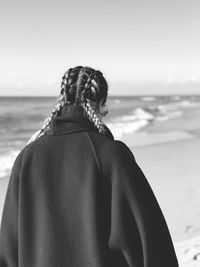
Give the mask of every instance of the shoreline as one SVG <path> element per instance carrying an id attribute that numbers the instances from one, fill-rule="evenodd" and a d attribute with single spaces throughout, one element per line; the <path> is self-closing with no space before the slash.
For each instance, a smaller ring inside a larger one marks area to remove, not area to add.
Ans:
<path id="1" fill-rule="evenodd" d="M 119 140 L 121 140 L 129 146 L 129 148 L 136 148 L 152 146 L 156 146 L 156 145 L 169 143 L 183 141 L 197 138 L 199 137 L 195 134 L 190 133 L 185 131 L 170 131 L 163 133 L 164 132 L 160 132 L 152 133 L 147 131 L 146 132 L 144 128 L 143 131 L 135 132 L 128 134 L 124 134 L 124 136 Z"/>

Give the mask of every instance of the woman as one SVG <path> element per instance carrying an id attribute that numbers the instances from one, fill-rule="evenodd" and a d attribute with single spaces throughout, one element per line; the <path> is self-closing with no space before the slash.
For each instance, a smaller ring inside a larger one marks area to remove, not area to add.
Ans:
<path id="1" fill-rule="evenodd" d="M 0 267 L 26 267 L 24 266 L 39 267 L 130 267 L 177 267 L 178 265 L 174 249 L 167 225 L 156 199 L 143 173 L 137 164 L 132 153 L 125 144 L 114 139 L 111 133 L 102 121 L 107 112 L 106 104 L 108 85 L 101 72 L 88 67 L 78 66 L 67 71 L 63 77 L 60 96 L 56 108 L 45 122 L 41 130 L 35 134 L 28 144 L 21 152 L 15 161 L 10 179 L 5 202 L 1 226 L 0 239 Z"/>

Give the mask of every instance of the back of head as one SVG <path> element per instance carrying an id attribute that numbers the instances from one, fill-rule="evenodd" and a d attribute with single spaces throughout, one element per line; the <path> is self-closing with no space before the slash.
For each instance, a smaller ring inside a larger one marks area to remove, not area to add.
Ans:
<path id="1" fill-rule="evenodd" d="M 77 108 L 81 109 L 84 113 L 94 125 L 98 129 L 99 133 L 104 133 L 104 125 L 102 121 L 98 117 L 92 107 L 91 103 L 95 103 L 98 106 L 100 102 L 105 103 L 107 98 L 108 90 L 108 85 L 106 81 L 101 72 L 90 67 L 76 66 L 78 67 L 71 68 L 67 70 L 62 78 L 61 89 L 57 104 L 55 108 L 52 112 L 50 116 L 46 119 L 40 130 L 35 133 L 28 142 L 28 144 L 39 138 L 42 134 L 46 132 L 52 120 L 56 116 L 62 116 L 70 108 Z"/>
<path id="2" fill-rule="evenodd" d="M 68 70 L 64 75 L 62 79 L 61 88 L 61 96 L 65 96 L 65 103 L 67 103 L 72 104 L 76 106 L 84 104 L 87 100 L 92 101 L 99 103 L 103 98 L 105 102 L 107 97 L 108 86 L 106 81 L 101 72 L 90 67 L 76 66 L 78 67 L 68 69 Z"/>

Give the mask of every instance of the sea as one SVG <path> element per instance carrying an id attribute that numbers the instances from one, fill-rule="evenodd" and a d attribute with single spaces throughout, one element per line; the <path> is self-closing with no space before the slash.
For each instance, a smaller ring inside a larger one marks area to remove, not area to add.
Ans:
<path id="1" fill-rule="evenodd" d="M 177 117 L 183 116 L 183 110 L 187 108 L 191 108 L 195 106 L 200 106 L 200 95 L 190 95 L 150 96 L 109 96 L 107 102 L 109 112 L 104 121 L 107 126 L 109 127 L 115 138 L 120 140 L 124 134 L 135 132 L 143 132 L 147 126 L 153 122 L 160 121 L 165 122 L 173 119 Z M 30 137 L 40 128 L 44 121 L 49 115 L 56 104 L 58 98 L 52 97 L 0 97 L 0 178 L 6 177 L 9 175 L 15 159 L 18 154 L 26 145 Z"/>

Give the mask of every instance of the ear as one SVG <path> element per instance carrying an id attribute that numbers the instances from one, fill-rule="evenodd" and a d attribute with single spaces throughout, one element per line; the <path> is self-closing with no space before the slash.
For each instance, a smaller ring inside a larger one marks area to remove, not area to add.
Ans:
<path id="1" fill-rule="evenodd" d="M 88 101 L 88 102 L 94 111 L 97 112 L 99 111 L 99 108 L 100 104 L 95 101 L 89 100 Z"/>

